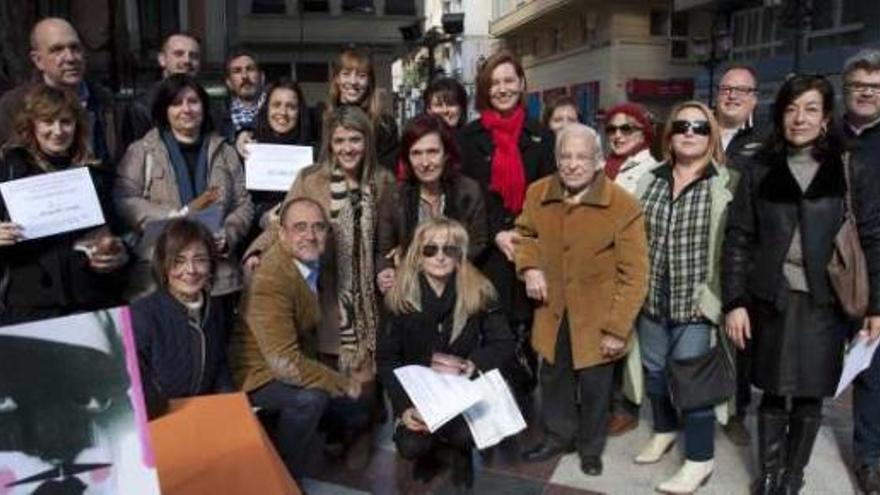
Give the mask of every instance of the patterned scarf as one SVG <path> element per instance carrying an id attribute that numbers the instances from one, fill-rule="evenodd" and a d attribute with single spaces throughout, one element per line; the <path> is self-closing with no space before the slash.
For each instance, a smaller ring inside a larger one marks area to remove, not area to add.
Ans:
<path id="1" fill-rule="evenodd" d="M 494 147 L 491 172 L 490 189 L 498 193 L 502 198 L 506 209 L 515 214 L 521 213 L 526 189 L 526 179 L 524 167 L 518 145 L 519 138 L 525 121 L 525 110 L 520 106 L 510 115 L 505 117 L 493 110 L 485 110 L 481 112 L 481 123 L 490 132 Z"/>
<path id="2" fill-rule="evenodd" d="M 259 97 L 256 104 L 252 106 L 244 103 L 239 98 L 232 98 L 230 105 L 230 118 L 237 132 L 243 129 L 252 129 L 254 121 L 259 111 L 262 107 L 266 98 L 266 93 L 262 92 Z"/>
<path id="3" fill-rule="evenodd" d="M 376 329 L 378 325 L 377 302 L 373 280 L 374 266 L 373 262 L 374 248 L 375 203 L 374 192 L 368 181 L 362 181 L 361 190 L 349 189 L 344 172 L 334 165 L 330 182 L 330 215 L 334 233 L 336 253 L 340 343 L 339 365 L 341 370 L 345 371 L 357 368 L 373 357 L 376 343 Z"/>

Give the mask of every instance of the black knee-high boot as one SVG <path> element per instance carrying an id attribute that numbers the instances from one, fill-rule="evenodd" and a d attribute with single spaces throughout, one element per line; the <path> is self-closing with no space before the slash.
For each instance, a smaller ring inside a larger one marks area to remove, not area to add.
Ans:
<path id="1" fill-rule="evenodd" d="M 791 415 L 790 420 L 788 437 L 786 466 L 780 493 L 787 495 L 795 495 L 799 493 L 804 484 L 804 470 L 809 462 L 814 444 L 821 424 L 821 414 L 797 414 L 796 412 Z"/>
<path id="2" fill-rule="evenodd" d="M 783 469 L 785 462 L 786 435 L 789 422 L 788 413 L 784 410 L 771 409 L 767 410 L 759 409 L 758 424 L 760 477 L 754 481 L 751 491 L 752 495 L 776 495 L 781 487 Z"/>

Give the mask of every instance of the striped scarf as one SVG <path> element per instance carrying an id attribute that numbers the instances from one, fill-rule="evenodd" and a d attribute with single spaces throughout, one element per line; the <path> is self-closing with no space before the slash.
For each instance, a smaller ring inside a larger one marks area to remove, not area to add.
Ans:
<path id="1" fill-rule="evenodd" d="M 700 179 L 690 185 L 673 202 L 671 168 L 666 166 L 656 172 L 657 176 L 642 196 L 642 203 L 645 214 L 650 263 L 649 278 L 649 290 L 644 309 L 648 315 L 656 319 L 668 318 L 672 323 L 689 323 L 703 320 L 694 296 L 696 287 L 705 282 L 708 272 L 711 199 L 710 192 L 710 180 Z"/>
<path id="2" fill-rule="evenodd" d="M 344 371 L 358 368 L 374 355 L 378 322 L 377 303 L 373 281 L 374 266 L 373 261 L 374 217 L 375 209 L 374 192 L 368 181 L 363 181 L 361 189 L 349 189 L 344 173 L 334 165 L 330 182 L 330 217 L 333 225 L 336 254 L 340 343 L 339 366 Z"/>

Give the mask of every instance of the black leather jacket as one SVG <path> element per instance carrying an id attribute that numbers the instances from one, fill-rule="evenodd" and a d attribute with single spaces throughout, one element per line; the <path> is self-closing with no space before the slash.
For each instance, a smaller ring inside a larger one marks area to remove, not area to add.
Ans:
<path id="1" fill-rule="evenodd" d="M 796 227 L 800 226 L 806 275 L 813 301 L 818 304 L 826 304 L 836 299 L 827 274 L 827 265 L 833 253 L 833 241 L 843 220 L 846 185 L 842 160 L 838 157 L 823 161 L 808 189 L 803 193 L 788 168 L 786 155 L 761 151 L 749 165 L 743 168 L 741 180 L 729 213 L 724 246 L 722 273 L 722 292 L 725 311 L 747 305 L 752 298 L 776 303 L 785 292 L 783 265 Z M 863 248 L 868 264 L 870 291 L 869 315 L 880 315 L 880 198 L 874 171 L 854 161 L 852 167 L 853 207 Z"/>

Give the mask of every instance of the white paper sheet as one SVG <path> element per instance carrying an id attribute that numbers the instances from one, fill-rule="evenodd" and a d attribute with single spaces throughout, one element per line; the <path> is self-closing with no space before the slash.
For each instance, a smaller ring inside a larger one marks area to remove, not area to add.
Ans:
<path id="1" fill-rule="evenodd" d="M 78 167 L 68 170 L 48 173 L 0 183 L 0 191 L 12 221 L 22 226 L 24 239 L 34 239 L 100 225 L 105 223 L 100 203 L 88 169 L 84 167 Z"/>
<path id="2" fill-rule="evenodd" d="M 429 430 L 433 433 L 456 416 L 482 399 L 480 391 L 469 379 L 459 376 L 438 373 L 427 367 L 416 365 L 410 365 L 394 369 L 395 375 L 420 414 Z"/>
<path id="3" fill-rule="evenodd" d="M 246 187 L 249 190 L 287 192 L 300 170 L 314 163 L 312 147 L 289 145 L 250 143 L 247 146 L 248 156 L 245 162 Z"/>
<path id="4" fill-rule="evenodd" d="M 476 446 L 480 450 L 496 445 L 504 439 L 525 429 L 526 424 L 517 404 L 500 372 L 496 369 L 482 375 L 472 382 L 481 389 L 483 400 L 463 412 Z"/>
<path id="5" fill-rule="evenodd" d="M 852 383 L 859 374 L 870 366 L 874 355 L 880 343 L 880 338 L 870 342 L 866 339 L 857 336 L 851 344 L 844 358 L 843 370 L 841 376 L 835 395 L 835 399 Z"/>
<path id="6" fill-rule="evenodd" d="M 495 445 L 505 438 L 525 429 L 526 425 L 521 413 L 506 383 L 498 370 L 492 370 L 473 380 L 453 375 L 438 373 L 427 367 L 414 365 L 394 369 L 394 373 L 432 433 L 460 414 L 464 416 L 478 449 L 483 449 Z"/>

